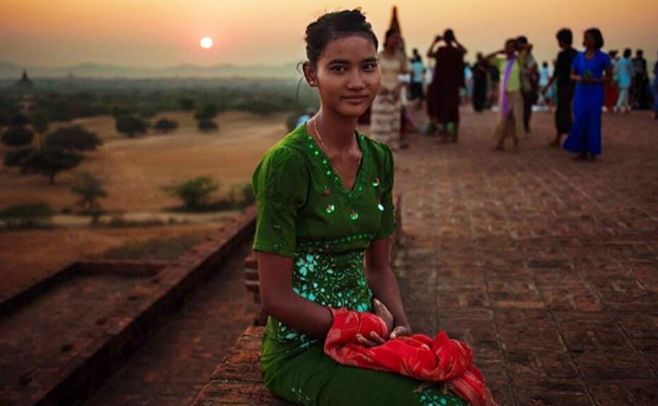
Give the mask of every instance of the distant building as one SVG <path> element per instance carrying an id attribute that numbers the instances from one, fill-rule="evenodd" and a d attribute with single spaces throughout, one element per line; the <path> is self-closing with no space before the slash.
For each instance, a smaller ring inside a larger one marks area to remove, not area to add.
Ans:
<path id="1" fill-rule="evenodd" d="M 399 34 L 401 39 L 399 49 L 399 53 L 406 58 L 406 48 L 404 38 L 402 35 L 401 29 L 398 17 L 397 8 L 396 6 L 393 6 L 391 18 L 389 25 L 389 30 L 393 30 Z"/>
<path id="2" fill-rule="evenodd" d="M 35 86 L 34 85 L 31 79 L 29 79 L 28 75 L 25 69 L 23 72 L 21 79 L 17 82 L 15 83 L 14 87 L 20 89 L 25 89 L 23 90 L 31 89 Z"/>

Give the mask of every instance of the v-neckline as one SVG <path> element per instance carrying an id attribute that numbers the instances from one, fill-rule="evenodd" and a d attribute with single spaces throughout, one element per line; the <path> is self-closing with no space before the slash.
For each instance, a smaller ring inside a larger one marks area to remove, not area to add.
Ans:
<path id="1" fill-rule="evenodd" d="M 340 191 L 348 195 L 351 195 L 356 192 L 360 191 L 359 185 L 364 171 L 364 163 L 366 156 L 366 149 L 361 139 L 361 136 L 356 129 L 354 133 L 357 141 L 357 145 L 361 152 L 361 157 L 357 171 L 351 188 L 347 188 L 333 166 L 331 160 L 322 148 L 320 148 L 311 134 L 306 123 L 303 126 L 307 137 L 309 140 L 309 145 L 312 150 L 312 154 L 318 158 L 321 158 L 321 162 L 325 168 L 326 175 L 333 179 Z"/>

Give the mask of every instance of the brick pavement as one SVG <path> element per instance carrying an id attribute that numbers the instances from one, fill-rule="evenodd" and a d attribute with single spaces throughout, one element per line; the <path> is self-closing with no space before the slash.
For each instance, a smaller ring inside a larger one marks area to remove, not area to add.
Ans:
<path id="1" fill-rule="evenodd" d="M 488 377 L 500 405 L 658 405 L 658 124 L 645 115 L 633 113 L 630 117 L 604 116 L 604 154 L 599 162 L 575 162 L 567 152 L 546 147 L 553 136 L 551 115 L 534 114 L 535 133 L 522 139 L 519 152 L 493 152 L 490 134 L 496 116 L 464 113 L 461 138 L 459 144 L 440 144 L 436 138 L 413 135 L 411 149 L 397 153 L 397 188 L 403 195 L 403 223 L 406 236 L 395 264 L 413 327 L 430 335 L 441 328 L 473 345 L 478 363 Z"/>

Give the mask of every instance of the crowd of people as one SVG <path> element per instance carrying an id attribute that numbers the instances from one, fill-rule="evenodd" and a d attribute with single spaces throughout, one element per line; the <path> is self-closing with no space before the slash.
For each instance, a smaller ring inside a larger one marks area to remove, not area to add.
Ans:
<path id="1" fill-rule="evenodd" d="M 600 30 L 593 28 L 586 31 L 583 38 L 583 51 L 576 50 L 572 31 L 564 28 L 555 35 L 560 51 L 551 65 L 546 60 L 539 64 L 533 54 L 533 46 L 524 35 L 506 40 L 503 49 L 486 55 L 477 51 L 474 63 L 465 62 L 467 50 L 458 40 L 453 30 L 449 29 L 434 38 L 425 56 L 434 63 L 426 64 L 416 48 L 412 50 L 412 55 L 408 60 L 400 33 L 392 29 L 386 33 L 384 49 L 378 54 L 382 73 L 382 89 L 373 102 L 372 108 L 362 121 L 369 122 L 371 135 L 395 149 L 409 146 L 404 131 L 413 127 L 427 134 L 438 133 L 444 142 L 457 142 L 459 134 L 460 105 L 471 102 L 475 112 L 496 111 L 500 118 L 493 132 L 496 140 L 495 150 L 504 150 L 507 144 L 518 147 L 520 134 L 531 134 L 531 120 L 533 111 L 555 111 L 556 138 L 549 145 L 578 152 L 578 159 L 591 159 L 600 154 L 601 112 L 629 114 L 633 109 L 654 109 L 654 118 L 658 120 L 658 61 L 653 68 L 653 82 L 642 50 L 625 49 L 619 58 L 616 51 L 603 52 L 604 39 Z M 410 106 L 425 107 L 427 115 L 427 125 L 421 127 L 407 110 Z M 562 144 L 563 137 L 570 134 L 568 141 Z"/>

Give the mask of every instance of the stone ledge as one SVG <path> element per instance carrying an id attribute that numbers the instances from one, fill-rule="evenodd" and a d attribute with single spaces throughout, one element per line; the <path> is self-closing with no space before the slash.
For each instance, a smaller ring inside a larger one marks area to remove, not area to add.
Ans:
<path id="1" fill-rule="evenodd" d="M 265 386 L 262 381 L 259 361 L 263 327 L 249 327 L 243 333 L 232 348 L 230 353 L 216 369 L 208 382 L 198 394 L 192 404 L 194 406 L 225 405 L 289 405 L 285 401 L 274 396 Z"/>
<path id="2" fill-rule="evenodd" d="M 255 207 L 251 206 L 229 223 L 219 228 L 215 235 L 184 253 L 178 260 L 162 264 L 136 263 L 120 261 L 84 261 L 73 264 L 42 283 L 0 305 L 1 319 L 10 328 L 11 318 L 29 308 L 31 304 L 47 296 L 53 288 L 58 289 L 81 276 L 112 275 L 122 278 L 143 278 L 142 282 L 129 284 L 124 297 L 100 315 L 97 323 L 67 338 L 67 342 L 63 343 L 61 351 L 41 358 L 39 364 L 14 367 L 4 372 L 5 385 L 0 389 L 0 403 L 6 401 L 10 404 L 77 404 L 97 388 L 128 359 L 130 355 L 144 343 L 167 317 L 168 313 L 176 309 L 187 295 L 221 267 L 224 260 L 252 236 L 255 225 Z"/>

